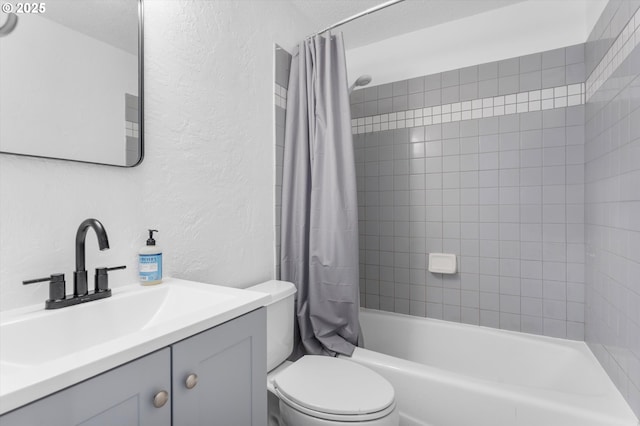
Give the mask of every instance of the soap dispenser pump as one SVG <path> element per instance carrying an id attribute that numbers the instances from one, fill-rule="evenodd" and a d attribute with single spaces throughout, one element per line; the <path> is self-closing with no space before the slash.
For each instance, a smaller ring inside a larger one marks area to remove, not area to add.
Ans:
<path id="1" fill-rule="evenodd" d="M 146 242 L 146 245 L 141 248 L 139 252 L 139 280 L 142 285 L 150 285 L 162 283 L 162 251 L 153 237 L 153 233 L 158 231 L 154 229 L 149 229 L 149 237 Z"/>

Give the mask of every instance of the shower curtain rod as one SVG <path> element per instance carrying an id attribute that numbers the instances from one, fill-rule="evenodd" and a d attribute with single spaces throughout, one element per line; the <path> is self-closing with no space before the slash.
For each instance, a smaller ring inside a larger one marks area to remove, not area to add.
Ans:
<path id="1" fill-rule="evenodd" d="M 364 11 L 333 24 L 307 37 L 308 38 L 318 35 L 352 21 L 356 19 L 370 14 L 386 8 L 395 4 L 406 0 L 390 0 L 386 2 L 368 9 Z"/>

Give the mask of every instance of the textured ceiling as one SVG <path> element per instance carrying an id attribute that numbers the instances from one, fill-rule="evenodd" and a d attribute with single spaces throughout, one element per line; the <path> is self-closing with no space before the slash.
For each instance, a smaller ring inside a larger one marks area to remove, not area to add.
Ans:
<path id="1" fill-rule="evenodd" d="M 347 49 L 354 48 L 402 34 L 480 13 L 519 2 L 524 0 L 404 0 L 385 9 L 363 17 L 339 27 L 344 34 Z M 137 53 L 137 2 L 133 0 L 47 0 L 47 11 L 43 16 L 85 34 L 133 53 Z M 385 2 L 385 0 L 288 0 L 292 5 L 313 24 L 309 29 L 309 35 L 341 20 Z M 251 0 L 262 2 L 269 0 Z"/>
<path id="2" fill-rule="evenodd" d="M 338 28 L 344 33 L 347 49 L 362 46 L 398 35 L 455 20 L 519 2 L 525 0 L 405 0 L 388 8 L 360 18 Z M 294 7 L 314 24 L 315 28 L 309 30 L 310 34 L 351 16 L 385 2 L 384 0 L 290 0 Z"/>
<path id="3" fill-rule="evenodd" d="M 74 30 L 112 45 L 133 54 L 138 55 L 138 9 L 136 0 L 46 0 L 46 12 L 42 16 Z"/>

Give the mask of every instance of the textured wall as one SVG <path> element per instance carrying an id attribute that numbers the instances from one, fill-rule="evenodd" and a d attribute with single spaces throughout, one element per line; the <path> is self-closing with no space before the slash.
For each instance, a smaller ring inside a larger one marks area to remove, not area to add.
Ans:
<path id="1" fill-rule="evenodd" d="M 361 261 L 361 299 L 366 307 L 559 337 L 584 338 L 584 274 L 583 191 L 584 125 L 581 89 L 584 78 L 584 44 L 574 46 L 358 90 L 352 97 L 353 126 L 358 176 Z M 455 253 L 459 260 L 459 273 L 450 276 L 427 272 L 427 255 L 431 252 Z"/>
<path id="2" fill-rule="evenodd" d="M 284 1 L 178 1 L 146 0 L 145 5 L 145 104 L 146 134 L 145 161 L 132 170 L 1 155 L 0 163 L 0 310 L 44 301 L 48 296 L 47 284 L 22 287 L 21 280 L 65 271 L 69 282 L 74 265 L 74 237 L 78 224 L 87 217 L 96 217 L 103 222 L 109 234 L 112 250 L 99 254 L 94 236 L 88 236 L 87 266 L 127 264 L 128 270 L 113 273 L 111 283 L 116 287 L 136 280 L 136 253 L 145 240 L 145 228 L 159 228 L 158 241 L 164 247 L 166 275 L 234 286 L 246 286 L 272 277 L 274 252 L 273 81 L 273 46 L 276 41 L 289 48 L 308 33 L 309 24 Z"/>
<path id="3" fill-rule="evenodd" d="M 590 37 L 586 49 L 586 62 L 591 73 L 587 83 L 591 96 L 586 104 L 585 195 L 586 245 L 586 291 L 585 340 L 636 414 L 640 417 L 640 46 L 640 1 L 611 1 L 608 5 Z"/>

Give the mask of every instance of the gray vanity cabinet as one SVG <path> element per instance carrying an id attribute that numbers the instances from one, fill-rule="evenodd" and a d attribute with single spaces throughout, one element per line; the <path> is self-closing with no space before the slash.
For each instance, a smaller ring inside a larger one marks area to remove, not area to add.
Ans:
<path id="1" fill-rule="evenodd" d="M 70 426 L 74 425 L 91 426 L 131 425 L 150 426 L 170 426 L 171 405 L 168 401 L 162 408 L 155 408 L 151 402 L 159 391 L 170 390 L 171 380 L 169 367 L 171 354 L 169 347 L 158 351 L 46 397 L 0 417 L 0 426 Z"/>
<path id="2" fill-rule="evenodd" d="M 171 426 L 267 426 L 266 365 L 266 311 L 262 308 L 185 339 L 165 348 L 106 372 L 1 416 L 0 426 Z M 163 406 L 157 397 L 164 390 L 169 396 Z M 154 402 L 162 407 L 155 408 Z"/>
<path id="3" fill-rule="evenodd" d="M 172 345 L 173 375 L 173 425 L 180 426 L 266 426 L 267 416 L 266 375 L 266 318 L 264 309 L 260 309 L 237 319 Z"/>

